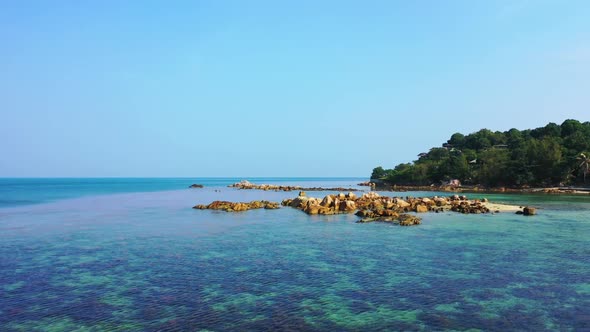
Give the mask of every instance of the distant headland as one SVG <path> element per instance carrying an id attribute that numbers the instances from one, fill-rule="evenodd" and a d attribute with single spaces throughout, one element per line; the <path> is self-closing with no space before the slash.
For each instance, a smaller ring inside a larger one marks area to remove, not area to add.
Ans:
<path id="1" fill-rule="evenodd" d="M 408 190 L 467 191 L 521 191 L 555 193 L 588 193 L 590 174 L 590 123 L 569 119 L 560 124 L 550 123 L 543 127 L 525 130 L 511 129 L 505 132 L 483 129 L 467 135 L 455 133 L 440 147 L 433 147 L 428 151 L 417 154 L 418 159 L 410 163 L 402 163 L 391 169 L 385 169 L 380 166 L 373 169 L 369 185 L 380 190 L 404 191 Z"/>

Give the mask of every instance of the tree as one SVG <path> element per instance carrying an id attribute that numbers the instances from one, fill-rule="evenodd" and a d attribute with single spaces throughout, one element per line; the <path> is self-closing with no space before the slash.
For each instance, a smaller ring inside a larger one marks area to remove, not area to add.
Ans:
<path id="1" fill-rule="evenodd" d="M 459 133 L 456 133 L 451 136 L 451 138 L 446 142 L 449 144 L 458 149 L 462 149 L 465 143 L 465 137 L 463 134 Z"/>
<path id="2" fill-rule="evenodd" d="M 386 171 L 381 166 L 377 166 L 379 167 L 374 168 L 370 178 L 373 179 L 381 179 L 386 176 Z"/>
<path id="3" fill-rule="evenodd" d="M 564 121 L 561 125 L 561 133 L 562 137 L 566 137 L 578 131 L 583 130 L 584 127 L 579 121 L 575 120 L 569 119 Z"/>
<path id="4" fill-rule="evenodd" d="M 583 175 L 584 183 L 586 183 L 586 177 L 589 172 L 590 174 L 590 155 L 588 155 L 584 153 L 580 153 L 580 154 L 577 159 L 580 161 L 579 167 Z"/>

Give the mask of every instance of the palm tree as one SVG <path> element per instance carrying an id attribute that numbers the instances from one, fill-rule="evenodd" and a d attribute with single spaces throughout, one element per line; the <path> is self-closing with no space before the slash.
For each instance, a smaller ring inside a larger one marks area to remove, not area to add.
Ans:
<path id="1" fill-rule="evenodd" d="M 583 173 L 584 183 L 586 183 L 586 177 L 589 172 L 590 174 L 590 154 L 588 157 L 585 153 L 580 153 L 580 154 L 577 158 L 577 160 L 582 162 L 579 165 L 579 167 Z"/>

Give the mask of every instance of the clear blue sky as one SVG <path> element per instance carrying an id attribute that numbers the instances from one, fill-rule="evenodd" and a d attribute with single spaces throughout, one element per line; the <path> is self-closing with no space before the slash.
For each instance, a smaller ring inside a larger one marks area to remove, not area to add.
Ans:
<path id="1" fill-rule="evenodd" d="M 0 176 L 239 176 L 369 176 L 374 166 L 388 167 L 415 159 L 417 154 L 446 141 L 453 132 L 469 133 L 485 127 L 493 130 L 528 129 L 571 118 L 590 121 L 590 1 L 504 0 L 500 1 L 212 1 L 14 1 L 0 1 Z"/>

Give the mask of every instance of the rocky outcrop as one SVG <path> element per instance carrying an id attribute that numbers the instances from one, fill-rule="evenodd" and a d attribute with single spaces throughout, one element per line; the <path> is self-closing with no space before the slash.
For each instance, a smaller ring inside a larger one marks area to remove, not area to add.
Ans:
<path id="1" fill-rule="evenodd" d="M 353 188 L 347 188 L 339 187 L 333 188 L 313 187 L 291 186 L 278 185 L 264 184 L 257 185 L 250 182 L 246 180 L 241 181 L 228 186 L 228 187 L 246 190 L 259 190 L 270 191 L 268 190 L 277 191 L 294 191 L 298 190 L 303 191 L 359 191 L 359 189 Z"/>
<path id="2" fill-rule="evenodd" d="M 192 208 L 197 209 L 203 209 L 220 210 L 228 212 L 238 212 L 245 211 L 253 209 L 262 209 L 260 208 L 269 209 L 276 209 L 280 208 L 279 203 L 275 202 L 263 201 L 253 201 L 248 203 L 240 202 L 219 201 L 215 201 L 207 205 L 197 205 Z"/>
<path id="3" fill-rule="evenodd" d="M 193 184 L 188 187 L 190 188 L 203 188 L 204 186 L 200 184 Z"/>
<path id="4" fill-rule="evenodd" d="M 325 214 L 352 213 L 358 210 L 356 214 L 362 218 L 361 222 L 380 221 L 399 222 L 400 215 L 411 212 L 419 213 L 452 211 L 467 214 L 491 213 L 487 205 L 487 199 L 477 200 L 470 200 L 465 196 L 454 195 L 447 197 L 423 197 L 419 198 L 411 197 L 402 198 L 381 196 L 374 192 L 364 193 L 360 198 L 350 191 L 348 194 L 340 193 L 336 195 L 327 195 L 323 199 L 308 197 L 302 193 L 294 199 L 283 200 L 282 205 L 299 209 L 309 214 Z M 416 224 L 414 219 L 404 218 L 406 224 Z"/>
<path id="5" fill-rule="evenodd" d="M 329 215 L 341 213 L 352 213 L 356 211 L 357 207 L 355 201 L 357 199 L 356 195 L 351 192 L 347 194 L 341 193 L 337 195 L 326 195 L 321 201 L 317 198 L 309 197 L 305 195 L 300 195 L 294 199 L 284 199 L 281 204 L 284 206 L 288 206 L 299 209 L 310 215 L 320 214 L 325 215 Z"/>
<path id="6" fill-rule="evenodd" d="M 404 226 L 419 225 L 422 220 L 413 213 L 421 213 L 450 211 L 467 214 L 490 213 L 486 199 L 478 200 L 470 200 L 464 196 L 454 195 L 447 197 L 391 197 L 381 196 L 376 192 L 363 193 L 360 197 L 352 192 L 326 195 L 323 199 L 308 196 L 304 191 L 300 191 L 296 198 L 283 200 L 280 205 L 296 208 L 310 215 L 329 215 L 354 213 L 361 218 L 358 223 L 377 222 L 385 222 L 397 224 Z M 247 203 L 239 202 L 215 201 L 208 205 L 196 205 L 194 209 L 209 209 L 236 212 L 262 208 L 269 209 L 279 209 L 279 203 L 264 201 L 254 201 Z M 536 213 L 535 208 L 525 207 L 527 215 L 532 215 Z M 523 210 L 518 213 L 524 214 Z"/>

